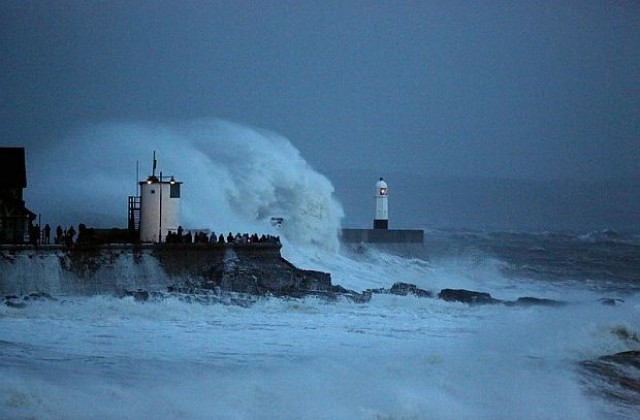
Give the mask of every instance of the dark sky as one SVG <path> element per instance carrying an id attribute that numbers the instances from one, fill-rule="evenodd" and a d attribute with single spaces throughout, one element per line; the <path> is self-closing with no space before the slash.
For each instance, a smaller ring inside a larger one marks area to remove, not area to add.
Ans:
<path id="1" fill-rule="evenodd" d="M 5 1 L 0 2 L 0 29 L 2 46 L 0 127 L 0 145 L 24 145 L 36 158 L 74 127 L 92 122 L 121 121 L 169 123 L 197 118 L 219 118 L 275 131 L 288 138 L 315 169 L 329 176 L 348 202 L 350 173 L 407 174 L 420 179 L 502 179 L 538 182 L 545 181 L 606 182 L 638 207 L 637 189 L 627 190 L 640 176 L 640 4 L 636 1 L 272 1 Z"/>

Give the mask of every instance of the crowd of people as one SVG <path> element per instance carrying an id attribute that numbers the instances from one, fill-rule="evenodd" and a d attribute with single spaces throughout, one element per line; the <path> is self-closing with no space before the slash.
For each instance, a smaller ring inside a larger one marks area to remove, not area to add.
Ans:
<path id="1" fill-rule="evenodd" d="M 194 233 L 190 231 L 185 233 L 181 225 L 176 231 L 169 231 L 165 239 L 165 243 L 174 244 L 202 244 L 206 243 L 211 244 L 258 244 L 263 243 L 280 244 L 280 236 L 267 235 L 263 234 L 260 236 L 256 233 L 251 234 L 246 233 L 242 234 L 229 232 L 226 236 L 222 234 L 216 235 L 215 231 L 209 234 L 203 231 L 199 231 Z M 80 224 L 77 231 L 73 226 L 66 228 L 58 225 L 55 230 L 55 235 L 53 239 L 53 244 L 70 246 L 75 243 L 80 244 L 86 244 L 94 242 L 94 228 L 87 228 L 84 224 Z M 29 236 L 31 244 L 35 246 L 42 244 L 48 245 L 52 243 L 51 238 L 52 230 L 48 223 L 41 230 L 40 225 L 36 224 L 30 226 Z"/>
<path id="2" fill-rule="evenodd" d="M 29 235 L 30 243 L 35 246 L 42 244 L 51 244 L 51 228 L 49 224 L 46 224 L 41 230 L 40 225 L 36 224 L 34 225 L 30 225 L 29 230 Z M 72 225 L 68 229 L 58 225 L 55 231 L 54 244 L 66 244 L 68 245 L 73 243 L 76 232 Z M 80 225 L 82 228 L 84 225 Z"/>
<path id="3" fill-rule="evenodd" d="M 226 237 L 222 234 L 216 235 L 215 231 L 209 234 L 201 231 L 194 234 L 190 231 L 185 234 L 181 225 L 175 232 L 169 231 L 164 241 L 171 244 L 180 243 L 189 243 L 232 244 L 237 244 L 280 243 L 280 236 L 266 235 L 264 234 L 260 236 L 256 233 L 250 235 L 247 233 L 242 234 L 229 232 Z"/>

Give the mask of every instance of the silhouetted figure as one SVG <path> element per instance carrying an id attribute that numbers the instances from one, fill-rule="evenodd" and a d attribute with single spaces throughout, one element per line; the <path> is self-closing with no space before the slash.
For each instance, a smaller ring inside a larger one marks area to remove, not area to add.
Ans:
<path id="1" fill-rule="evenodd" d="M 35 236 L 35 226 L 31 224 L 30 224 L 28 228 L 29 238 L 29 243 L 32 245 L 36 246 L 37 244 L 37 242 Z"/>
<path id="2" fill-rule="evenodd" d="M 192 235 L 190 231 L 185 235 L 185 239 L 184 242 L 189 244 L 192 243 Z"/>
<path id="3" fill-rule="evenodd" d="M 29 235 L 30 243 L 35 247 L 37 247 L 39 241 L 40 233 L 40 229 L 39 225 L 35 224 L 37 225 L 30 225 L 29 230 Z"/>
<path id="4" fill-rule="evenodd" d="M 218 243 L 223 244 L 225 243 L 225 240 L 223 234 L 221 233 L 218 238 Z"/>
<path id="5" fill-rule="evenodd" d="M 62 242 L 63 234 L 63 230 L 61 226 L 59 224 L 56 229 L 56 235 L 55 242 L 56 244 L 60 244 Z"/>
<path id="6" fill-rule="evenodd" d="M 50 244 L 50 237 L 51 229 L 49 225 L 47 223 L 44 228 L 44 243 L 46 244 Z"/>
<path id="7" fill-rule="evenodd" d="M 67 229 L 66 234 L 66 244 L 69 246 L 73 244 L 74 238 L 76 232 L 72 225 Z"/>
<path id="8" fill-rule="evenodd" d="M 83 243 L 87 242 L 87 230 L 85 224 L 80 223 L 78 227 L 78 234 L 77 243 Z"/>
<path id="9" fill-rule="evenodd" d="M 230 231 L 229 234 L 227 236 L 227 243 L 233 243 L 234 241 L 234 237 L 232 233 Z"/>

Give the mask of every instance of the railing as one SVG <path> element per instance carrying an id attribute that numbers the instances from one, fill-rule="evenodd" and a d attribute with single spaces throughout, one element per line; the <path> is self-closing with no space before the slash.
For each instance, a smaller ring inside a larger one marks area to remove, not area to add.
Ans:
<path id="1" fill-rule="evenodd" d="M 128 196 L 128 230 L 138 232 L 140 227 L 140 204 L 141 196 Z"/>

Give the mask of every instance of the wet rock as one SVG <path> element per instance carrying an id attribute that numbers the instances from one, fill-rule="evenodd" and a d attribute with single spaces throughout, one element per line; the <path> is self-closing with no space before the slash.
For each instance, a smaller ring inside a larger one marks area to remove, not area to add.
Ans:
<path id="1" fill-rule="evenodd" d="M 147 291 L 140 289 L 138 289 L 134 291 L 125 291 L 125 296 L 129 296 L 133 297 L 135 301 L 148 301 L 150 297 L 150 293 Z"/>
<path id="2" fill-rule="evenodd" d="M 304 270 L 298 268 L 277 254 L 267 254 L 253 253 L 251 248 L 230 248 L 225 250 L 218 260 L 210 261 L 202 261 L 202 268 L 196 269 L 191 266 L 184 270 L 196 283 L 196 288 L 242 293 L 258 296 L 266 296 L 299 298 L 320 293 L 330 293 L 332 287 L 330 274 L 312 270 Z M 273 252 L 279 252 L 278 248 Z"/>
<path id="3" fill-rule="evenodd" d="M 637 369 L 640 369 L 640 351 L 632 350 L 634 351 L 628 351 L 617 353 L 613 355 L 605 356 L 601 357 L 600 360 L 613 362 L 618 364 L 631 366 Z M 640 392 L 640 387 L 636 389 Z"/>
<path id="4" fill-rule="evenodd" d="M 167 288 L 169 296 L 175 296 L 184 301 L 202 303 L 217 303 L 234 305 L 247 307 L 262 298 L 300 299 L 307 297 L 315 297 L 330 301 L 335 301 L 341 298 L 353 301 L 355 303 L 365 303 L 371 300 L 371 294 L 367 292 L 360 293 L 350 290 L 338 285 L 333 285 L 328 288 L 321 288 L 313 290 L 305 288 L 298 289 L 294 287 L 281 288 L 273 290 L 270 292 L 262 290 L 258 293 L 237 292 L 226 290 L 209 282 L 200 283 L 192 281 L 186 281 L 183 283 L 170 286 Z"/>
<path id="5" fill-rule="evenodd" d="M 152 301 L 162 301 L 166 299 L 176 299 L 188 303 L 196 303 L 205 305 L 212 304 L 217 304 L 230 305 L 244 307 L 249 307 L 260 299 L 260 297 L 244 293 L 240 293 L 225 291 L 219 289 L 213 290 L 198 287 L 197 283 L 190 281 L 186 281 L 182 284 L 172 285 L 167 287 L 167 292 L 153 291 L 150 292 L 140 289 L 133 291 L 126 291 L 119 297 L 125 297 L 129 296 L 133 297 L 135 301 L 141 302 Z"/>
<path id="6" fill-rule="evenodd" d="M 187 293 L 171 292 L 169 296 L 188 303 L 196 303 L 204 305 L 220 304 L 230 306 L 237 306 L 245 308 L 248 308 L 258 301 L 260 298 L 256 296 L 244 293 L 229 292 L 220 290 L 216 291 L 202 289 L 192 289 Z"/>
<path id="7" fill-rule="evenodd" d="M 58 300 L 56 299 L 48 293 L 40 291 L 36 291 L 24 296 L 23 300 L 28 301 L 28 300 L 37 301 L 54 301 Z"/>
<path id="8" fill-rule="evenodd" d="M 416 285 L 402 282 L 398 282 L 393 284 L 391 288 L 388 289 L 386 288 L 368 289 L 364 292 L 370 294 L 392 294 L 402 296 L 413 295 L 417 297 L 426 298 L 432 297 L 432 293 L 426 290 L 418 288 Z"/>
<path id="9" fill-rule="evenodd" d="M 594 360 L 589 360 L 581 362 L 581 366 L 585 371 L 601 381 L 604 381 L 608 386 L 601 386 L 601 383 L 594 383 L 592 389 L 602 394 L 606 397 L 611 398 L 633 404 L 640 404 L 640 351 L 633 350 L 600 357 Z"/>
<path id="10" fill-rule="evenodd" d="M 366 289 L 366 292 L 370 294 L 390 294 L 389 289 L 383 288 L 377 288 L 375 289 Z"/>
<path id="11" fill-rule="evenodd" d="M 640 338 L 638 333 L 624 326 L 617 326 L 611 329 L 612 334 L 619 339 L 627 342 L 630 344 L 637 345 L 634 343 L 640 343 Z"/>
<path id="12" fill-rule="evenodd" d="M 532 297 L 519 297 L 514 304 L 517 306 L 543 306 L 558 307 L 566 305 L 566 302 L 549 299 Z"/>
<path id="13" fill-rule="evenodd" d="M 392 294 L 404 296 L 411 294 L 417 297 L 427 298 L 432 297 L 432 293 L 426 290 L 418 288 L 417 285 L 399 282 L 393 284 L 389 291 Z"/>
<path id="14" fill-rule="evenodd" d="M 338 285 L 334 285 L 331 289 L 330 295 L 336 298 L 340 297 L 345 298 L 354 302 L 355 303 L 368 303 L 371 299 L 371 293 L 367 291 L 360 293 L 350 290 Z"/>
<path id="15" fill-rule="evenodd" d="M 494 304 L 501 303 L 502 301 L 492 298 L 490 294 L 485 292 L 472 291 L 464 289 L 442 289 L 437 298 L 439 298 L 446 301 L 461 302 L 472 305 L 477 304 Z"/>
<path id="16" fill-rule="evenodd" d="M 36 291 L 20 297 L 16 295 L 9 295 L 5 296 L 4 303 L 7 306 L 17 308 L 22 308 L 26 306 L 28 301 L 56 301 L 58 300 L 46 292 Z"/>
<path id="17" fill-rule="evenodd" d="M 615 306 L 619 304 L 624 303 L 624 301 L 623 299 L 613 298 L 602 298 L 598 301 L 602 304 L 606 306 Z"/>
<path id="18" fill-rule="evenodd" d="M 26 305 L 26 303 L 18 298 L 18 296 L 12 295 L 7 295 L 9 296 L 5 296 L 4 303 L 6 306 L 14 308 L 24 308 Z"/>

